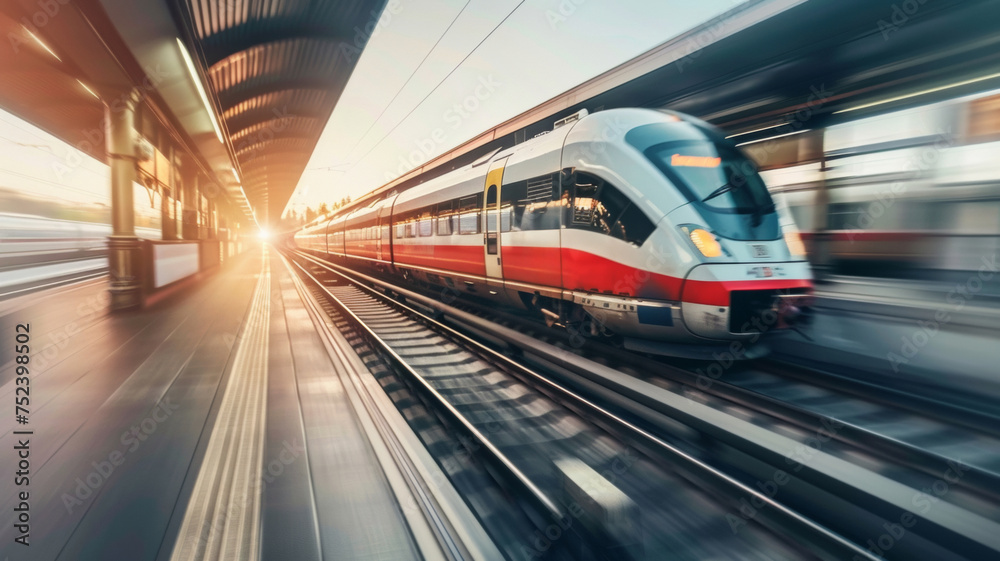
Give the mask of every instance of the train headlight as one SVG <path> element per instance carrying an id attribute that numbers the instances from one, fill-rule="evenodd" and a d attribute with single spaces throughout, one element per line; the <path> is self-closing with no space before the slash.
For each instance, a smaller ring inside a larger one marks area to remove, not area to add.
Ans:
<path id="1" fill-rule="evenodd" d="M 798 231 L 789 229 L 782 232 L 790 253 L 792 257 L 799 257 L 803 258 L 806 257 L 806 249 Z"/>
<path id="2" fill-rule="evenodd" d="M 694 228 L 689 230 L 689 237 L 696 248 L 700 251 L 703 256 L 710 258 L 718 257 L 722 255 L 722 249 L 720 244 L 716 239 L 714 235 L 704 229 L 698 228 Z"/>

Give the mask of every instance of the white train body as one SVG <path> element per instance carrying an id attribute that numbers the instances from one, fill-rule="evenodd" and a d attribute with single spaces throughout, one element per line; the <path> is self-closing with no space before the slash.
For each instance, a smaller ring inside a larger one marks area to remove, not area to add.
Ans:
<path id="1" fill-rule="evenodd" d="M 752 163 L 709 125 L 680 114 L 638 109 L 617 109 L 581 116 L 547 133 L 406 190 L 344 209 L 297 234 L 297 245 L 338 260 L 442 287 L 448 293 L 466 293 L 540 311 L 552 322 L 623 337 L 628 346 L 667 353 L 684 346 L 758 340 L 760 332 L 779 328 L 796 318 L 811 296 L 811 275 L 800 248 L 791 220 L 772 202 Z"/>

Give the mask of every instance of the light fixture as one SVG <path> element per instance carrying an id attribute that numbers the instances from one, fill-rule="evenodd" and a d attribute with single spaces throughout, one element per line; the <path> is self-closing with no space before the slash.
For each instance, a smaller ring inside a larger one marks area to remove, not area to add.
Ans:
<path id="1" fill-rule="evenodd" d="M 771 129 L 780 127 L 790 124 L 786 122 L 777 124 L 763 127 L 747 131 L 737 133 L 729 135 L 724 138 L 728 139 L 735 138 L 735 137 L 742 136 L 753 133 Z"/>
<path id="2" fill-rule="evenodd" d="M 804 130 L 790 132 L 761 139 L 746 142 L 737 144 L 737 146 L 743 146 L 762 142 L 776 139 L 793 135 L 801 134 L 809 131 L 812 129 L 802 129 Z"/>
<path id="3" fill-rule="evenodd" d="M 979 77 L 929 89 L 890 98 L 836 111 L 832 114 L 839 114 L 868 108 L 897 101 L 911 98 L 927 94 L 962 86 L 1000 77 L 1000 72 L 988 75 Z"/>
<path id="4" fill-rule="evenodd" d="M 240 190 L 247 208 L 249 209 L 256 225 L 258 226 L 258 229 L 260 229 L 259 221 L 257 219 L 256 212 L 254 208 L 250 204 L 247 196 L 244 190 L 242 185 L 239 185 Z"/>
<path id="5" fill-rule="evenodd" d="M 56 59 L 60 62 L 62 62 L 60 57 L 50 48 L 25 26 L 21 25 L 27 35 L 30 37 L 47 52 Z"/>
<path id="6" fill-rule="evenodd" d="M 689 231 L 689 238 L 702 255 L 711 258 L 722 256 L 722 249 L 720 244 L 710 232 L 700 228 L 694 228 Z"/>
<path id="7" fill-rule="evenodd" d="M 180 38 L 176 40 L 183 58 L 191 77 L 195 84 L 200 97 L 208 114 L 215 132 L 220 143 L 224 143 L 223 136 L 217 120 L 215 112 L 212 106 L 209 102 L 207 95 L 200 79 L 199 75 L 187 50 Z"/>
<path id="8" fill-rule="evenodd" d="M 100 96 L 96 93 L 84 83 L 82 81 L 78 80 L 77 81 L 81 87 L 94 97 L 100 100 Z"/>

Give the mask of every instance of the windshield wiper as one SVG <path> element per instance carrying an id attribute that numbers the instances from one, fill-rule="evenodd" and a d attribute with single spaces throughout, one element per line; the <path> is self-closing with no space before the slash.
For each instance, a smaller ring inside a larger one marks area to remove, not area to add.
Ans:
<path id="1" fill-rule="evenodd" d="M 759 226 L 762 223 L 764 215 L 775 211 L 776 207 L 774 203 L 770 203 L 772 204 L 758 206 L 754 206 L 751 211 L 751 226 L 755 228 Z"/>
<path id="2" fill-rule="evenodd" d="M 703 198 L 701 202 L 706 202 L 714 198 L 731 191 L 737 188 L 730 183 L 726 183 L 709 194 L 704 198 Z"/>

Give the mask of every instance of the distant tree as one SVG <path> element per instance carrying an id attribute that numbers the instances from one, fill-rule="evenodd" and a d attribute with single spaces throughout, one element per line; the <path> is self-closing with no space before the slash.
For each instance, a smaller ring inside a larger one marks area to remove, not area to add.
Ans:
<path id="1" fill-rule="evenodd" d="M 304 218 L 305 222 L 311 222 L 317 216 L 316 211 L 315 211 L 311 208 L 307 208 L 305 212 L 305 216 Z"/>
<path id="2" fill-rule="evenodd" d="M 330 211 L 327 204 L 326 203 L 322 203 L 319 208 L 318 211 L 318 215 L 324 215 L 328 213 Z"/>
<path id="3" fill-rule="evenodd" d="M 281 221 L 282 227 L 288 229 L 292 229 L 296 228 L 304 223 L 304 217 L 292 209 Z"/>

